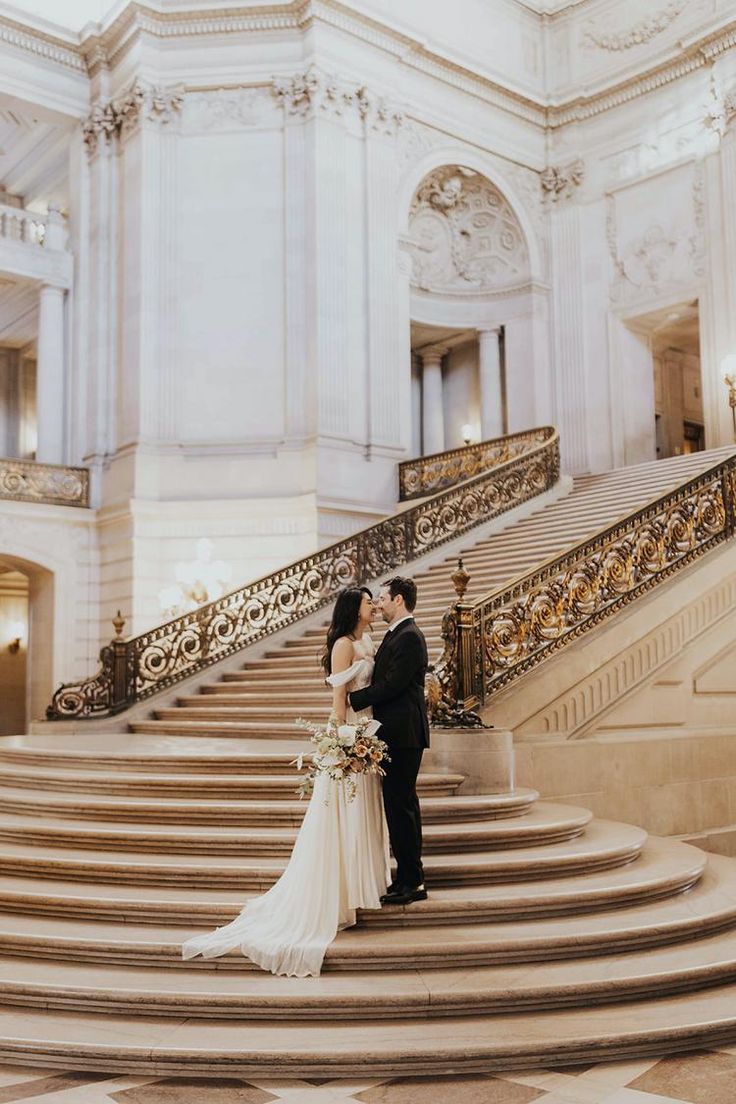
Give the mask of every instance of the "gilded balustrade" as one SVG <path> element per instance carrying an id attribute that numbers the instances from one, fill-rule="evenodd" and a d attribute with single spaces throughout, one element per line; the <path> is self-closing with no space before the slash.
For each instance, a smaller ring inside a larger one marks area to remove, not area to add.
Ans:
<path id="1" fill-rule="evenodd" d="M 403 462 L 399 465 L 399 489 L 401 502 L 435 493 L 460 482 L 470 479 L 491 468 L 535 449 L 549 439 L 550 427 L 541 427 L 448 451 Z"/>
<path id="2" fill-rule="evenodd" d="M 570 550 L 473 603 L 463 602 L 461 593 L 443 621 L 444 652 L 435 672 L 435 714 L 440 723 L 448 716 L 456 723 L 476 724 L 474 713 L 464 723 L 462 714 L 488 702 L 491 696 L 564 647 L 734 535 L 736 507 L 736 457 L 732 457 Z"/>
<path id="3" fill-rule="evenodd" d="M 0 457 L 0 499 L 69 506 L 89 507 L 89 473 L 87 469 L 44 464 L 31 461 Z"/>
<path id="4" fill-rule="evenodd" d="M 187 614 L 128 640 L 116 639 L 100 653 L 101 671 L 89 680 L 60 687 L 47 711 L 48 718 L 91 717 L 120 711 L 295 622 L 330 602 L 340 588 L 376 579 L 552 487 L 559 477 L 559 438 L 554 428 L 539 429 L 538 443 L 524 452 L 373 526 Z"/>

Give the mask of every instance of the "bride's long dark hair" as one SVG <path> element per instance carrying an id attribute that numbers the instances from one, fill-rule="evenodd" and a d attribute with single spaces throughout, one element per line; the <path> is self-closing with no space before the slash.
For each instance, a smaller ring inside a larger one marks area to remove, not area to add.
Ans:
<path id="1" fill-rule="evenodd" d="M 331 674 L 331 656 L 333 647 L 336 641 L 342 637 L 352 635 L 358 624 L 360 607 L 364 596 L 373 597 L 369 587 L 347 587 L 338 594 L 333 611 L 331 623 L 327 633 L 325 649 L 321 662 L 326 674 Z"/>

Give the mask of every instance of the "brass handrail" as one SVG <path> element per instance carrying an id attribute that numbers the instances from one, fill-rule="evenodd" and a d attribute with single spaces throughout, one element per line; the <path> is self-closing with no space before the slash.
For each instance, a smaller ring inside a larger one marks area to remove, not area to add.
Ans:
<path id="1" fill-rule="evenodd" d="M 555 428 L 546 427 L 537 446 L 464 482 L 272 574 L 127 641 L 118 637 L 100 651 L 101 671 L 88 680 L 59 687 L 47 711 L 48 719 L 85 718 L 117 713 L 302 618 L 329 602 L 340 588 L 375 579 L 549 489 L 559 478 L 559 438 Z"/>
<path id="2" fill-rule="evenodd" d="M 462 723 L 461 715 L 487 703 L 492 696 L 531 669 L 733 535 L 736 529 L 736 454 L 621 519 L 582 542 L 471 603 L 460 600 L 447 612 L 443 621 L 444 653 L 436 668 L 438 710 Z"/>
<path id="3" fill-rule="evenodd" d="M 401 502 L 431 494 L 473 477 L 491 466 L 503 463 L 533 449 L 544 442 L 549 432 L 549 426 L 523 431 L 502 437 L 402 462 L 399 466 L 399 493 Z"/>
<path id="4" fill-rule="evenodd" d="M 47 464 L 12 458 L 0 458 L 0 499 L 89 508 L 89 469 Z"/>

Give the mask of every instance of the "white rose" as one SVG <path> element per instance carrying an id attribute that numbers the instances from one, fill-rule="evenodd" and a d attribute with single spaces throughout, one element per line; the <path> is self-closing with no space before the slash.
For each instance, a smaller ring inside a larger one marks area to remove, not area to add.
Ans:
<path id="1" fill-rule="evenodd" d="M 338 737 L 341 743 L 345 746 L 351 746 L 354 744 L 356 737 L 356 727 L 352 725 L 343 725 L 338 728 Z"/>

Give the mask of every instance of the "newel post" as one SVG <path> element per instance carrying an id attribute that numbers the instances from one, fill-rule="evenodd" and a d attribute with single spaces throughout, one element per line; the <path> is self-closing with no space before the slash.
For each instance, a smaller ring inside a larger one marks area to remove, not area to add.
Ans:
<path id="1" fill-rule="evenodd" d="M 447 727 L 486 727 L 477 713 L 471 709 L 479 701 L 473 692 L 474 661 L 472 623 L 473 607 L 462 603 L 470 578 L 460 558 L 457 568 L 451 577 L 457 598 L 444 614 L 442 624 L 443 653 L 428 677 L 428 703 L 431 723 L 436 726 Z"/>
<path id="2" fill-rule="evenodd" d="M 129 694 L 128 665 L 128 647 L 127 642 L 122 636 L 126 620 L 118 609 L 116 616 L 112 619 L 115 635 L 110 645 L 112 656 L 112 693 L 111 712 L 115 712 L 127 706 Z"/>

